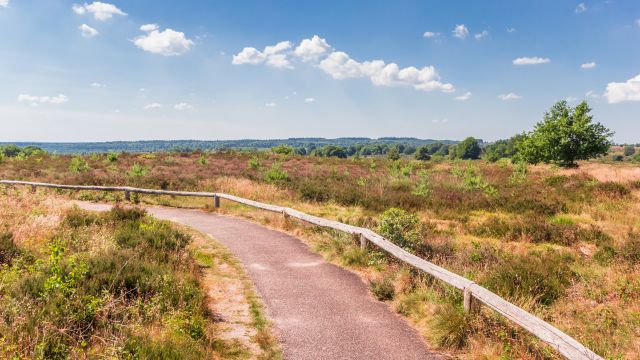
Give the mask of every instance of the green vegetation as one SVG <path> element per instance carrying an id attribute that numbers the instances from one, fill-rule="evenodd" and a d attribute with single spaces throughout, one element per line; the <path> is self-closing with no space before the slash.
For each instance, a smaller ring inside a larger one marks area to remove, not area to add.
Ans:
<path id="1" fill-rule="evenodd" d="M 88 163 L 82 158 L 78 156 L 72 159 L 69 166 L 69 170 L 76 173 L 81 173 L 86 172 L 90 170 L 90 167 Z"/>
<path id="2" fill-rule="evenodd" d="M 554 162 L 561 166 L 568 167 L 576 167 L 576 160 L 587 160 L 607 153 L 612 144 L 610 140 L 612 133 L 601 124 L 592 122 L 591 109 L 585 101 L 572 108 L 565 101 L 559 101 L 545 115 L 544 120 L 536 125 L 532 132 L 525 134 L 522 140 L 518 145 L 519 154 L 523 160 L 531 163 Z"/>
<path id="3" fill-rule="evenodd" d="M 106 214 L 96 214 L 74 209 L 65 214 L 60 225 L 41 245 L 29 248 L 18 247 L 9 232 L 0 236 L 0 356 L 4 358 L 34 358 L 53 359 L 102 357 L 136 359 L 164 358 L 195 359 L 218 357 L 236 357 L 237 346 L 217 338 L 215 327 L 207 309 L 206 296 L 200 285 L 198 269 L 186 248 L 190 237 L 174 229 L 167 223 L 148 218 L 142 210 L 116 208 Z"/>

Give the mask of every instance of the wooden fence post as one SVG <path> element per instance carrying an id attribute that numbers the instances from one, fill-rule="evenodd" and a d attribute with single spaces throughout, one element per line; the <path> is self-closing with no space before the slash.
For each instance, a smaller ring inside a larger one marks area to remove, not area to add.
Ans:
<path id="1" fill-rule="evenodd" d="M 464 313 L 466 314 L 470 314 L 474 311 L 473 309 L 474 305 L 473 296 L 471 291 L 469 287 L 465 287 L 464 290 L 464 301 L 463 299 Z"/>
<path id="2" fill-rule="evenodd" d="M 35 187 L 37 186 L 33 185 L 31 187 L 31 191 L 32 193 L 36 193 L 37 188 Z"/>
<path id="3" fill-rule="evenodd" d="M 360 245 L 360 249 L 362 250 L 366 250 L 367 246 L 367 240 L 364 234 L 360 233 L 359 235 Z"/>
<path id="4" fill-rule="evenodd" d="M 216 208 L 220 208 L 220 197 L 216 195 L 214 195 L 214 207 Z"/>
<path id="5" fill-rule="evenodd" d="M 130 201 L 131 199 L 130 192 L 127 190 L 124 191 L 124 196 L 126 201 Z"/>

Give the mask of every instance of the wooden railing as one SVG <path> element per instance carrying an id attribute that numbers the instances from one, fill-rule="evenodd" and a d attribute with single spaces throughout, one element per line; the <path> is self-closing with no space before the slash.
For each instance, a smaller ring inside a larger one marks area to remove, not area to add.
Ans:
<path id="1" fill-rule="evenodd" d="M 31 186 L 34 191 L 37 187 L 76 190 L 115 191 L 124 191 L 126 200 L 130 198 L 130 193 L 183 196 L 206 197 L 213 198 L 215 207 L 220 207 L 220 199 L 225 199 L 238 203 L 296 218 L 314 225 L 330 228 L 358 236 L 360 240 L 360 245 L 364 248 L 370 242 L 402 261 L 433 276 L 438 279 L 462 291 L 464 295 L 464 311 L 471 311 L 473 302 L 477 301 L 492 309 L 528 331 L 569 359 L 602 359 L 601 357 L 560 330 L 531 314 L 505 300 L 494 293 L 472 281 L 418 257 L 390 242 L 380 235 L 368 229 L 345 224 L 311 215 L 289 208 L 262 203 L 222 193 L 171 191 L 125 187 L 64 185 L 33 182 L 1 180 L 0 184 L 9 185 L 20 185 Z"/>

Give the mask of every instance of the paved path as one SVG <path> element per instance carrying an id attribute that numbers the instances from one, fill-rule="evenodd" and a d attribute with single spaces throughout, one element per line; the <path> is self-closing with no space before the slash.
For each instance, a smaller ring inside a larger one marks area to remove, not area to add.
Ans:
<path id="1" fill-rule="evenodd" d="M 266 307 L 268 316 L 272 320 L 287 359 L 438 359 L 438 355 L 429 351 L 417 333 L 383 303 L 378 301 L 371 296 L 365 283 L 356 275 L 344 269 L 326 262 L 321 256 L 310 251 L 302 241 L 289 235 L 237 218 L 212 214 L 201 211 L 158 207 L 147 207 L 148 212 L 156 217 L 184 224 L 208 234 L 229 248 L 243 263 L 255 285 Z M 110 206 L 78 202 L 81 207 L 94 210 L 107 210 Z"/>

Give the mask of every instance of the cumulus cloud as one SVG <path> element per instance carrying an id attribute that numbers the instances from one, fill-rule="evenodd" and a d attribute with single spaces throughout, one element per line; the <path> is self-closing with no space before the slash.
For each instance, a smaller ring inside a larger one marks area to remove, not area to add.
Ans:
<path id="1" fill-rule="evenodd" d="M 471 97 L 472 93 L 471 92 L 467 92 L 462 95 L 455 97 L 456 100 L 465 101 L 469 99 Z"/>
<path id="2" fill-rule="evenodd" d="M 477 33 L 474 36 L 475 39 L 479 39 L 478 40 L 488 36 L 489 34 L 490 33 L 486 30 L 481 31 L 483 32 Z"/>
<path id="3" fill-rule="evenodd" d="M 575 10 L 576 13 L 582 13 L 586 11 L 587 10 L 587 6 L 583 3 L 579 3 Z"/>
<path id="4" fill-rule="evenodd" d="M 585 98 L 593 98 L 595 99 L 600 97 L 601 96 L 594 91 L 592 89 L 585 94 Z"/>
<path id="5" fill-rule="evenodd" d="M 163 31 L 159 31 L 158 25 L 153 24 L 142 25 L 140 29 L 146 33 L 146 35 L 142 35 L 134 39 L 134 44 L 141 49 L 148 52 L 165 56 L 177 56 L 182 55 L 190 50 L 194 42 L 186 37 L 184 33 L 168 28 Z"/>
<path id="6" fill-rule="evenodd" d="M 310 39 L 306 39 L 302 40 L 300 44 L 295 48 L 294 54 L 299 57 L 305 62 L 318 60 L 320 57 L 325 55 L 332 47 L 327 43 L 325 39 L 321 38 L 317 35 L 315 35 Z"/>
<path id="7" fill-rule="evenodd" d="M 513 60 L 512 63 L 515 65 L 529 65 L 546 64 L 551 62 L 552 61 L 548 58 L 534 57 L 521 57 Z"/>
<path id="8" fill-rule="evenodd" d="M 174 105 L 174 109 L 180 111 L 189 110 L 193 109 L 193 107 L 192 105 L 185 102 L 182 102 Z"/>
<path id="9" fill-rule="evenodd" d="M 163 108 L 163 105 L 159 103 L 152 103 L 145 105 L 143 108 L 146 110 L 158 109 Z"/>
<path id="10" fill-rule="evenodd" d="M 9 4 L 9 0 L 0 0 L 0 7 L 7 8 Z"/>
<path id="11" fill-rule="evenodd" d="M 523 97 L 512 92 L 507 94 L 502 94 L 498 96 L 498 98 L 504 101 L 515 100 L 521 99 Z"/>
<path id="12" fill-rule="evenodd" d="M 452 84 L 442 83 L 439 76 L 433 66 L 426 66 L 419 69 L 413 66 L 401 68 L 395 63 L 388 64 L 381 60 L 377 60 L 360 62 L 353 59 L 345 52 L 332 50 L 329 54 L 331 47 L 325 40 L 317 36 L 303 40 L 295 50 L 291 51 L 292 46 L 289 41 L 284 41 L 272 46 L 268 46 L 262 51 L 252 47 L 246 47 L 233 57 L 232 63 L 236 65 L 245 64 L 265 64 L 269 66 L 280 68 L 293 68 L 288 56 L 300 58 L 304 62 L 319 61 L 316 66 L 337 80 L 352 78 L 368 78 L 373 84 L 381 86 L 411 86 L 418 90 L 428 91 L 435 90 L 446 92 L 451 92 L 455 90 Z"/>
<path id="13" fill-rule="evenodd" d="M 269 102 L 265 104 L 265 107 L 275 107 L 278 105 L 274 102 Z"/>
<path id="14" fill-rule="evenodd" d="M 127 14 L 112 4 L 100 2 L 97 1 L 90 4 L 85 3 L 84 5 L 74 4 L 72 8 L 75 13 L 79 15 L 83 15 L 87 13 L 93 14 L 94 18 L 98 20 L 103 21 L 110 19 L 115 15 L 126 16 Z"/>
<path id="15" fill-rule="evenodd" d="M 101 83 L 95 82 L 94 82 L 89 85 L 92 87 L 97 88 L 101 88 L 106 87 L 106 85 Z"/>
<path id="16" fill-rule="evenodd" d="M 80 31 L 82 36 L 86 38 L 90 38 L 95 36 L 99 34 L 99 32 L 95 29 L 86 24 L 83 24 L 78 27 L 78 28 Z"/>
<path id="17" fill-rule="evenodd" d="M 516 29 L 512 27 L 508 28 L 505 30 L 509 33 L 512 33 L 516 31 Z"/>
<path id="18" fill-rule="evenodd" d="M 423 37 L 428 38 L 435 38 L 440 36 L 441 34 L 439 32 L 435 32 L 427 31 L 428 32 L 424 32 Z"/>
<path id="19" fill-rule="evenodd" d="M 585 63 L 580 66 L 583 69 L 591 69 L 596 67 L 596 63 L 594 62 L 588 62 L 590 63 Z"/>
<path id="20" fill-rule="evenodd" d="M 634 101 L 640 101 L 640 74 L 630 79 L 625 82 L 621 83 L 612 82 L 607 85 L 604 95 L 607 99 L 609 103 L 616 103 Z"/>
<path id="21" fill-rule="evenodd" d="M 58 105 L 66 103 L 70 100 L 66 95 L 62 94 L 55 96 L 35 96 L 28 94 L 21 94 L 17 97 L 19 102 L 28 102 L 33 105 L 42 104 L 51 104 Z"/>
<path id="22" fill-rule="evenodd" d="M 465 25 L 463 24 L 458 24 L 460 25 L 456 25 L 453 31 L 452 30 L 453 36 L 458 38 L 463 39 L 467 37 L 469 33 L 469 31 Z"/>
<path id="23" fill-rule="evenodd" d="M 316 101 L 316 99 L 312 97 L 308 97 L 307 99 L 306 97 L 304 101 L 307 103 L 312 103 Z"/>
<path id="24" fill-rule="evenodd" d="M 255 48 L 251 47 L 246 47 L 239 53 L 233 56 L 232 64 L 236 65 L 247 64 L 251 64 L 255 65 L 264 63 L 269 66 L 277 68 L 292 68 L 291 64 L 285 52 L 292 47 L 291 43 L 288 41 L 283 41 L 276 44 L 277 45 L 266 46 L 262 52 Z"/>

